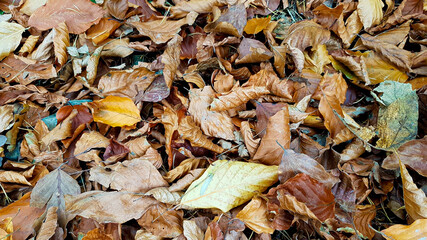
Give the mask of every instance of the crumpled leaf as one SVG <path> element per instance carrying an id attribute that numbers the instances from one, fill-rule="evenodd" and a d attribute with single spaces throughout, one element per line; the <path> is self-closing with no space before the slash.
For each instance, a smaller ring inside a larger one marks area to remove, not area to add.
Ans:
<path id="1" fill-rule="evenodd" d="M 108 96 L 104 99 L 98 100 L 88 103 L 88 106 L 91 108 L 93 116 L 95 122 L 99 122 L 115 127 L 131 126 L 141 121 L 140 112 L 131 99 L 124 97 L 112 96 Z"/>
<path id="2" fill-rule="evenodd" d="M 383 236 L 388 240 L 417 240 L 421 239 L 426 236 L 427 232 L 427 219 L 419 219 L 415 221 L 410 225 L 406 225 L 396 224 L 388 228 L 381 231 L 381 232 L 385 234 Z"/>
<path id="3" fill-rule="evenodd" d="M 199 179 L 192 183 L 182 198 L 181 203 L 183 206 L 193 208 L 217 208 L 226 213 L 231 209 L 242 204 L 252 198 L 258 192 L 260 193 L 264 191 L 270 186 L 277 181 L 277 166 L 266 166 L 261 164 L 222 160 L 218 160 L 211 165 Z"/>
<path id="4" fill-rule="evenodd" d="M 211 12 L 213 7 L 215 6 L 219 7 L 227 4 L 227 1 L 221 0 L 191 0 L 189 1 L 182 1 L 178 2 L 175 6 L 171 7 L 171 12 L 173 16 L 173 17 L 177 18 L 186 16 L 186 15 L 192 11 L 196 12 L 200 14 L 205 13 L 209 13 Z"/>
<path id="5" fill-rule="evenodd" d="M 404 143 L 415 138 L 417 133 L 418 111 L 418 97 L 410 84 L 401 83 L 393 81 L 383 81 L 374 91 L 384 94 L 379 98 L 375 93 L 371 92 L 377 101 L 381 103 L 378 115 L 377 129 L 379 138 L 380 138 L 377 142 L 378 147 L 390 149 L 399 147 Z"/>
<path id="6" fill-rule="evenodd" d="M 98 84 L 98 88 L 103 95 L 106 96 L 111 95 L 130 98 L 135 101 L 137 95 L 146 90 L 154 80 L 156 76 L 156 74 L 146 68 L 143 67 L 139 68 L 126 70 L 112 71 L 105 75 L 101 77 Z"/>
<path id="7" fill-rule="evenodd" d="M 3 21 L 1 22 L 0 23 L 0 42 L 2 43 L 0 49 L 0 60 L 2 60 L 6 57 L 18 47 L 20 43 L 22 36 L 22 34 L 25 30 L 25 28 L 19 24 Z"/>
<path id="8" fill-rule="evenodd" d="M 242 36 L 244 28 L 247 23 L 247 13 L 244 4 L 239 3 L 229 6 L 228 8 L 215 22 L 207 24 L 204 29 L 207 32 L 213 32 L 222 33 L 238 37 Z"/>
<path id="9" fill-rule="evenodd" d="M 178 205 L 181 199 L 181 194 L 177 192 L 172 192 L 167 189 L 169 188 L 163 187 L 156 187 L 158 188 L 154 188 L 145 193 L 146 196 L 152 196 L 157 200 L 160 202 L 168 204 L 171 204 Z"/>
<path id="10" fill-rule="evenodd" d="M 257 40 L 248 38 L 244 38 L 241 42 L 238 49 L 239 55 L 238 59 L 236 59 L 236 64 L 253 63 L 261 62 L 266 61 L 273 57 L 273 53 L 267 49 L 265 45 L 264 44 Z"/>
<path id="11" fill-rule="evenodd" d="M 357 205 L 356 207 L 356 211 L 354 215 L 354 224 L 356 227 L 357 231 L 361 233 L 362 235 L 371 239 L 373 238 L 375 234 L 374 230 L 370 228 L 371 224 L 371 221 L 375 218 L 376 214 L 376 209 L 375 205 Z"/>
<path id="12" fill-rule="evenodd" d="M 251 128 L 250 127 L 250 123 L 247 121 L 245 121 L 241 123 L 241 128 L 240 130 L 244 140 L 245 145 L 251 157 L 252 157 L 255 155 L 256 151 L 257 150 L 261 139 L 254 139 Z"/>
<path id="13" fill-rule="evenodd" d="M 421 139 L 415 139 L 407 142 L 400 146 L 398 150 L 394 153 L 386 157 L 383 162 L 381 167 L 387 169 L 399 169 L 399 158 L 402 162 L 402 163 L 408 166 L 412 169 L 418 172 L 421 176 L 427 177 L 427 153 L 425 150 L 427 147 L 427 136 L 423 136 L 425 137 Z"/>
<path id="14" fill-rule="evenodd" d="M 287 106 L 286 106 L 276 113 L 276 114 L 269 118 L 267 126 L 266 133 L 262 138 L 259 146 L 253 158 L 253 162 L 254 161 L 269 165 L 279 165 L 284 149 L 288 149 L 290 145 L 291 136 L 289 122 L 289 115 Z"/>
<path id="15" fill-rule="evenodd" d="M 19 11 L 26 14 L 26 15 L 31 16 L 34 12 L 36 10 L 40 7 L 46 4 L 47 0 L 28 0 L 24 2 L 25 3 L 21 5 Z"/>
<path id="16" fill-rule="evenodd" d="M 191 117 L 192 116 L 187 116 L 182 119 L 181 120 L 178 127 L 178 131 L 182 138 L 188 140 L 192 145 L 193 146 L 198 147 L 202 147 L 217 153 L 221 153 L 225 150 L 223 148 L 215 144 L 204 135 L 203 134 L 199 127 L 195 124 Z"/>
<path id="17" fill-rule="evenodd" d="M 231 109 L 239 106 L 244 104 L 253 99 L 257 99 L 263 95 L 267 95 L 270 91 L 264 87 L 237 87 L 232 90 L 229 94 L 223 95 L 219 97 L 214 99 L 210 106 L 210 111 L 223 111 Z"/>
<path id="18" fill-rule="evenodd" d="M 221 138 L 227 140 L 234 140 L 234 126 L 231 119 L 226 112 L 217 112 L 208 110 L 214 98 L 215 94 L 213 90 L 210 86 L 207 86 L 202 89 L 194 89 L 190 91 L 189 96 L 190 103 L 189 106 L 188 111 L 196 122 L 200 127 L 205 135 Z"/>
<path id="19" fill-rule="evenodd" d="M 59 23 L 65 22 L 70 33 L 79 34 L 85 31 L 93 24 L 97 24 L 104 14 L 102 8 L 96 4 L 86 0 L 77 0 L 70 2 L 64 2 L 60 0 L 48 0 L 46 4 L 35 11 L 30 17 L 28 21 L 29 25 L 43 31 L 56 27 Z"/>
<path id="20" fill-rule="evenodd" d="M 357 6 L 357 11 L 359 15 L 360 19 L 363 24 L 365 30 L 370 28 L 375 25 L 379 24 L 383 17 L 383 14 L 382 9 L 384 5 L 382 1 L 380 0 L 360 0 Z"/>
<path id="21" fill-rule="evenodd" d="M 181 36 L 177 35 L 175 35 L 168 43 L 166 49 L 162 55 L 162 59 L 161 61 L 164 65 L 163 74 L 165 82 L 168 88 L 170 89 L 174 80 L 175 80 L 176 74 L 178 70 L 178 66 L 180 63 L 180 54 L 181 50 L 179 46 L 183 40 Z"/>
<path id="22" fill-rule="evenodd" d="M 10 217 L 6 218 L 5 218 L 1 221 L 0 222 L 0 237 L 3 239 L 8 240 L 12 240 L 13 228 L 12 218 Z"/>
<path id="23" fill-rule="evenodd" d="M 54 29 L 55 33 L 54 34 L 54 40 L 53 40 L 55 56 L 55 62 L 59 65 L 57 66 L 61 67 L 66 63 L 68 58 L 67 51 L 67 47 L 69 47 L 70 46 L 68 29 L 67 25 L 65 23 L 61 23 L 56 27 Z"/>
<path id="24" fill-rule="evenodd" d="M 34 49 L 38 41 L 40 36 L 30 35 L 26 40 L 24 44 L 19 51 L 19 53 L 24 54 L 31 54 L 31 53 Z"/>
<path id="25" fill-rule="evenodd" d="M 197 223 L 193 220 L 184 220 L 183 223 L 183 233 L 187 240 L 203 240 L 204 238 L 204 232 L 198 227 Z"/>
<path id="26" fill-rule="evenodd" d="M 401 175 L 403 187 L 403 196 L 406 210 L 409 216 L 414 220 L 423 219 L 427 219 L 427 199 L 426 195 L 422 190 L 417 187 L 405 166 L 400 160 L 399 162 Z"/>
<path id="27" fill-rule="evenodd" d="M 279 180 L 283 183 L 289 179 L 293 177 L 298 173 L 302 173 L 306 174 L 310 176 L 314 179 L 325 185 L 326 187 L 331 188 L 335 183 L 339 182 L 339 179 L 326 171 L 322 165 L 315 160 L 308 156 L 304 154 L 300 153 L 296 153 L 292 150 L 288 149 L 285 149 L 279 166 Z"/>
<path id="28" fill-rule="evenodd" d="M 158 203 L 156 204 L 152 204 L 146 211 L 138 220 L 138 224 L 145 229 L 155 235 L 166 238 L 173 238 L 178 236 L 183 233 L 183 229 L 182 225 L 183 219 L 183 210 L 168 209 L 166 205 L 162 203 Z"/>
<path id="29" fill-rule="evenodd" d="M 48 209 L 51 207 L 57 207 L 58 222 L 60 227 L 64 228 L 68 221 L 66 216 L 65 207 L 66 202 L 64 198 L 64 195 L 74 196 L 80 194 L 80 187 L 75 179 L 71 177 L 65 172 L 58 168 L 51 172 L 40 180 L 38 181 L 31 194 L 30 206 L 41 208 L 45 207 Z"/>
<path id="30" fill-rule="evenodd" d="M 78 195 L 73 196 L 67 195 L 65 196 L 66 210 L 68 214 L 73 214 L 93 219 L 100 223 L 114 222 L 115 223 L 123 223 L 133 219 L 137 219 L 141 217 L 151 205 L 156 204 L 157 201 L 152 198 L 125 192 L 115 192 L 93 191 L 89 191 Z"/>
<path id="31" fill-rule="evenodd" d="M 106 187 L 110 187 L 116 190 L 133 192 L 137 193 L 142 192 L 146 192 L 154 188 L 168 186 L 167 182 L 162 177 L 156 168 L 148 161 L 147 161 L 136 158 L 135 159 L 123 161 L 106 167 L 96 166 L 91 168 L 89 180 L 97 182 Z"/>
<path id="32" fill-rule="evenodd" d="M 190 171 L 183 177 L 176 182 L 171 185 L 168 190 L 172 192 L 181 191 L 185 190 L 186 189 L 197 179 L 204 173 L 206 169 L 204 168 L 197 168 L 195 169 Z"/>
<path id="33" fill-rule="evenodd" d="M 268 211 L 266 202 L 263 198 L 255 197 L 236 215 L 236 219 L 237 218 L 244 222 L 247 227 L 259 234 L 264 233 L 272 234 L 274 231 L 268 218 Z"/>
<path id="34" fill-rule="evenodd" d="M 111 15 L 118 19 L 123 20 L 126 15 L 128 8 L 129 8 L 128 1 L 124 0 L 107 0 L 105 4 L 106 8 Z"/>
<path id="35" fill-rule="evenodd" d="M 67 138 L 73 136 L 73 121 L 74 117 L 76 117 L 78 113 L 78 109 L 73 109 L 65 119 L 61 122 L 51 131 L 41 139 L 43 146 L 42 148 L 44 149 L 49 146 L 56 141 L 62 140 Z"/>
<path id="36" fill-rule="evenodd" d="M 142 22 L 131 22 L 132 25 L 136 27 L 140 34 L 147 36 L 155 43 L 158 44 L 165 43 L 174 37 L 181 29 L 182 25 L 192 25 L 198 15 L 196 12 L 191 12 L 186 15 L 186 17 L 176 21 L 170 20 L 163 20 L 165 19 Z"/>
<path id="37" fill-rule="evenodd" d="M 170 183 L 182 177 L 192 170 L 202 166 L 206 163 L 206 159 L 195 158 L 191 158 L 183 161 L 178 166 L 173 169 L 169 171 L 163 176 L 165 180 L 169 182 Z"/>
<path id="38" fill-rule="evenodd" d="M 248 34 L 256 34 L 260 32 L 266 28 L 270 22 L 271 18 L 271 16 L 266 17 L 268 18 L 253 18 L 247 21 L 244 31 Z"/>

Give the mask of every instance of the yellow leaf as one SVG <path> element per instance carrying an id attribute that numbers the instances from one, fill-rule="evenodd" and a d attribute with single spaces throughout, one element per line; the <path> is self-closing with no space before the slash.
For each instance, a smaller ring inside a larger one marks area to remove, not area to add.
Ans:
<path id="1" fill-rule="evenodd" d="M 410 225 L 405 225 L 397 224 L 381 231 L 385 234 L 385 236 L 383 235 L 387 240 L 417 240 L 424 239 L 427 234 L 427 219 L 419 219 L 414 222 Z"/>
<path id="2" fill-rule="evenodd" d="M 115 127 L 131 126 L 141 121 L 140 112 L 131 99 L 126 97 L 108 96 L 105 99 L 99 100 L 93 102 L 87 103 L 92 110 L 93 117 L 95 122 L 99 122 Z"/>
<path id="3" fill-rule="evenodd" d="M 257 197 L 251 200 L 236 216 L 236 218 L 244 222 L 246 226 L 247 226 L 252 230 L 259 234 L 264 233 L 272 234 L 274 232 L 274 228 L 272 228 L 271 223 L 268 219 L 268 212 L 267 205 L 266 201 L 261 198 Z"/>
<path id="4" fill-rule="evenodd" d="M 360 0 L 357 6 L 357 11 L 359 15 L 361 22 L 363 23 L 364 29 L 367 29 L 375 25 L 379 24 L 383 17 L 382 7 L 384 6 L 384 5 L 381 0 Z"/>
<path id="5" fill-rule="evenodd" d="M 192 183 L 182 198 L 181 203 L 184 207 L 195 208 L 216 208 L 226 212 L 233 208 L 242 204 L 249 200 L 258 193 L 262 193 L 270 186 L 276 182 L 278 178 L 278 166 L 266 166 L 262 164 L 222 160 L 218 160 L 211 165 L 200 178 Z"/>
<path id="6" fill-rule="evenodd" d="M 427 198 L 424 192 L 415 185 L 412 178 L 404 165 L 399 158 L 399 162 L 403 187 L 403 196 L 406 210 L 409 216 L 414 220 L 423 219 L 427 218 Z"/>
<path id="7" fill-rule="evenodd" d="M 19 24 L 6 22 L 2 21 L 4 22 L 0 22 L 0 43 L 1 41 L 0 50 L 0 60 L 4 59 L 6 57 L 18 47 L 20 43 L 22 36 L 22 34 L 25 30 L 25 28 Z"/>
<path id="8" fill-rule="evenodd" d="M 245 32 L 249 34 L 256 34 L 263 30 L 267 27 L 270 22 L 271 18 L 271 16 L 266 17 L 268 18 L 253 18 L 247 21 L 247 23 L 244 29 Z"/>
<path id="9" fill-rule="evenodd" d="M 68 28 L 64 21 L 63 23 L 58 24 L 58 26 L 54 28 L 55 33 L 54 34 L 54 40 L 53 40 L 55 56 L 55 62 L 59 65 L 57 66 L 62 67 L 67 61 L 68 57 L 67 53 L 67 49 L 70 45 Z"/>
<path id="10" fill-rule="evenodd" d="M 0 238 L 6 240 L 12 240 L 13 228 L 12 217 L 6 217 L 8 218 L 4 218 L 1 222 L 0 220 Z"/>

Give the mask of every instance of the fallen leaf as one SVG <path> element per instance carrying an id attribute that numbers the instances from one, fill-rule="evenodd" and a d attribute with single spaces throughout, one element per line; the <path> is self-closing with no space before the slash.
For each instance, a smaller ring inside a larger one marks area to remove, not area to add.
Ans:
<path id="1" fill-rule="evenodd" d="M 153 196 L 154 198 L 160 202 L 168 204 L 171 204 L 178 205 L 181 199 L 181 194 L 177 192 L 172 192 L 167 189 L 169 188 L 163 187 L 156 187 L 158 188 L 154 188 L 145 193 L 145 195 L 149 196 Z"/>
<path id="2" fill-rule="evenodd" d="M 105 6 L 109 13 L 114 17 L 118 19 L 123 20 L 125 17 L 129 7 L 128 2 L 129 1 L 121 0 L 108 0 L 110 1 L 106 1 Z"/>
<path id="3" fill-rule="evenodd" d="M 424 219 L 427 218 L 427 199 L 426 195 L 423 190 L 419 189 L 413 181 L 413 179 L 410 175 L 405 166 L 400 160 L 399 162 L 401 175 L 403 187 L 403 197 L 405 205 L 405 208 L 409 216 L 414 220 Z"/>
<path id="4" fill-rule="evenodd" d="M 58 218 L 57 213 L 58 207 L 54 206 L 52 206 L 47 210 L 46 217 L 43 223 L 42 224 L 40 229 L 37 235 L 37 239 L 45 240 L 49 240 L 55 233 L 56 228 L 58 227 L 58 222 L 57 224 Z"/>
<path id="5" fill-rule="evenodd" d="M 162 56 L 162 60 L 161 61 L 164 65 L 163 74 L 165 82 L 168 88 L 170 89 L 175 78 L 178 70 L 178 66 L 180 62 L 180 53 L 181 51 L 179 47 L 180 46 L 183 39 L 178 35 L 176 35 L 168 42 L 167 47 Z"/>
<path id="6" fill-rule="evenodd" d="M 268 123 L 266 130 L 266 134 L 262 138 L 259 146 L 253 158 L 253 162 L 254 161 L 269 165 L 279 165 L 284 149 L 288 149 L 290 145 L 290 138 L 289 115 L 287 106 L 286 106 L 279 111 L 274 115 L 269 118 Z"/>
<path id="7" fill-rule="evenodd" d="M 227 2 L 222 0 L 191 0 L 189 1 L 182 1 L 175 5 L 175 6 L 171 7 L 171 12 L 173 16 L 173 17 L 177 18 L 186 16 L 186 15 L 192 11 L 196 12 L 200 14 L 205 13 L 209 13 L 211 12 L 213 7 L 216 6 L 220 7 L 227 4 Z"/>
<path id="8" fill-rule="evenodd" d="M 271 185 L 277 181 L 277 166 L 266 166 L 261 164 L 240 162 L 234 161 L 218 160 L 210 166 L 200 178 L 191 184 L 182 198 L 180 203 L 184 206 L 192 208 L 217 208 L 226 213 L 231 209 L 242 204 L 252 198 L 258 192 L 260 193 L 264 191 Z"/>
<path id="9" fill-rule="evenodd" d="M 254 139 L 250 125 L 251 124 L 247 121 L 245 121 L 241 123 L 241 128 L 240 130 L 244 140 L 245 145 L 251 157 L 252 157 L 255 155 L 256 151 L 257 150 L 261 139 Z"/>
<path id="10" fill-rule="evenodd" d="M 244 28 L 247 23 L 247 13 L 244 4 L 238 3 L 237 4 L 231 5 L 225 11 L 216 21 L 207 24 L 204 29 L 207 32 L 211 32 L 222 33 L 238 37 L 242 36 Z"/>
<path id="11" fill-rule="evenodd" d="M 13 126 L 14 116 L 13 112 L 14 108 L 14 106 L 12 105 L 3 105 L 5 106 L 0 106 L 0 132 L 7 130 Z"/>
<path id="12" fill-rule="evenodd" d="M 292 150 L 288 149 L 285 149 L 279 166 L 279 179 L 283 184 L 289 179 L 293 177 L 298 173 L 303 173 L 310 176 L 314 179 L 325 185 L 327 188 L 331 188 L 335 184 L 339 182 L 339 179 L 327 172 L 323 166 L 315 160 L 308 156 L 304 154 L 300 153 L 296 153 Z"/>
<path id="13" fill-rule="evenodd" d="M 65 139 L 69 137 L 73 136 L 73 121 L 74 117 L 76 117 L 78 113 L 78 109 L 73 109 L 69 115 L 51 131 L 41 139 L 42 145 L 43 143 L 42 149 L 46 149 L 48 147 L 53 143 L 57 141 Z"/>
<path id="14" fill-rule="evenodd" d="M 229 110 L 244 104 L 253 99 L 258 99 L 260 96 L 268 94 L 270 91 L 263 87 L 237 87 L 232 90 L 229 94 L 223 95 L 219 97 L 214 99 L 210 105 L 210 111 L 222 111 Z"/>
<path id="15" fill-rule="evenodd" d="M 375 231 L 369 227 L 373 226 L 371 225 L 371 221 L 375 218 L 376 214 L 376 209 L 375 205 L 357 205 L 356 207 L 356 211 L 354 215 L 354 224 L 356 227 L 357 231 L 361 233 L 361 234 L 369 239 L 372 239 L 375 235 Z"/>
<path id="16" fill-rule="evenodd" d="M 247 226 L 252 230 L 259 234 L 264 233 L 272 234 L 274 231 L 268 218 L 268 211 L 266 201 L 261 198 L 255 197 L 236 215 L 236 219 L 237 218 L 244 222 L 246 226 Z"/>
<path id="17" fill-rule="evenodd" d="M 35 11 L 30 17 L 28 21 L 29 25 L 42 31 L 56 27 L 59 23 L 65 22 L 70 33 L 79 34 L 87 30 L 91 25 L 99 22 L 103 15 L 103 11 L 101 7 L 87 0 L 78 0 L 71 2 L 63 2 L 60 0 L 48 0 L 46 4 Z"/>
<path id="18" fill-rule="evenodd" d="M 40 36 L 31 35 L 26 39 L 24 44 L 18 52 L 24 55 L 25 54 L 31 54 L 35 47 L 40 37 Z"/>
<path id="19" fill-rule="evenodd" d="M 362 0 L 358 3 L 357 7 L 357 11 L 361 21 L 363 24 L 365 30 L 370 28 L 378 24 L 379 24 L 383 17 L 383 14 L 382 9 L 384 6 L 383 2 L 379 0 Z"/>
<path id="20" fill-rule="evenodd" d="M 113 238 L 109 235 L 105 233 L 101 229 L 97 228 L 91 230 L 81 239 L 84 240 L 94 240 L 98 239 L 113 240 Z"/>
<path id="21" fill-rule="evenodd" d="M 24 4 L 22 4 L 19 10 L 20 12 L 24 13 L 29 16 L 31 16 L 34 12 L 36 10 L 40 7 L 46 4 L 47 0 L 27 0 L 29 1 L 25 1 Z"/>
<path id="22" fill-rule="evenodd" d="M 191 170 L 184 176 L 185 177 L 180 178 L 177 182 L 172 184 L 168 189 L 169 191 L 173 192 L 182 191 L 186 189 L 197 179 L 204 173 L 206 169 L 204 168 L 195 168 L 197 169 Z"/>
<path id="23" fill-rule="evenodd" d="M 203 240 L 205 236 L 201 229 L 198 227 L 197 223 L 193 220 L 184 220 L 183 223 L 183 235 L 189 240 Z"/>
<path id="24" fill-rule="evenodd" d="M 105 223 L 109 222 L 118 223 L 123 223 L 133 219 L 138 219 L 144 214 L 151 205 L 156 204 L 157 201 L 150 197 L 146 197 L 130 193 L 122 192 L 89 191 L 78 195 L 72 196 L 69 195 L 65 196 L 66 209 L 67 213 L 93 219 L 100 223 Z"/>
<path id="25" fill-rule="evenodd" d="M 67 49 L 70 45 L 70 43 L 68 29 L 67 25 L 65 23 L 61 23 L 56 27 L 54 29 L 55 33 L 54 34 L 54 40 L 53 40 L 55 56 L 55 61 L 59 68 L 63 66 L 67 61 L 68 60 Z"/>
<path id="26" fill-rule="evenodd" d="M 66 213 L 66 202 L 64 199 L 64 195 L 69 195 L 71 196 L 80 194 L 80 187 L 75 179 L 71 177 L 66 173 L 60 169 L 56 169 L 38 181 L 33 190 L 31 196 L 30 205 L 34 207 L 40 208 L 44 208 L 46 206 L 47 210 L 51 207 L 57 207 L 58 222 L 60 227 L 64 228 L 68 221 Z"/>
<path id="27" fill-rule="evenodd" d="M 6 218 L 1 221 L 0 222 L 0 237 L 3 239 L 8 240 L 12 240 L 13 226 L 12 219 L 13 218 L 9 217 L 7 218 Z"/>
<path id="28" fill-rule="evenodd" d="M 383 236 L 388 240 L 418 240 L 423 238 L 427 233 L 426 234 L 427 224 L 427 219 L 419 219 L 415 221 L 410 225 L 404 225 L 398 224 L 388 227 L 388 228 L 381 231 L 384 235 Z"/>
<path id="29" fill-rule="evenodd" d="M 236 64 L 253 63 L 261 62 L 266 61 L 273 57 L 273 53 L 268 50 L 265 46 L 264 44 L 257 40 L 248 38 L 244 38 L 240 44 L 238 49 L 239 55 L 238 59 L 236 59 Z"/>
<path id="30" fill-rule="evenodd" d="M 182 161 L 178 166 L 173 169 L 169 171 L 164 175 L 164 179 L 170 183 L 182 177 L 188 173 L 192 170 L 202 166 L 207 162 L 203 159 L 197 158 L 192 158 Z"/>
<path id="31" fill-rule="evenodd" d="M 421 139 L 415 139 L 407 142 L 400 146 L 397 151 L 391 155 L 387 156 L 384 160 L 381 167 L 387 169 L 399 169 L 399 158 L 402 162 L 402 163 L 408 166 L 412 169 L 418 172 L 421 176 L 427 177 L 427 160 L 426 162 L 427 156 L 425 150 L 424 152 L 424 147 L 427 147 L 427 137 L 425 136 Z"/>
<path id="32" fill-rule="evenodd" d="M 91 108 L 93 116 L 95 122 L 99 122 L 115 127 L 131 126 L 141 121 L 140 113 L 138 109 L 135 105 L 132 100 L 126 97 L 108 96 L 104 99 L 94 101 L 87 104 Z"/>
<path id="33" fill-rule="evenodd" d="M 142 230 L 138 230 L 135 235 L 135 240 L 159 240 L 163 239 L 162 237 L 156 236 L 151 233 L 147 231 Z"/>
<path id="34" fill-rule="evenodd" d="M 384 94 L 380 97 L 375 94 L 373 94 L 377 101 L 381 103 L 380 109 L 378 115 L 377 129 L 379 138 L 380 138 L 377 142 L 378 147 L 391 149 L 400 147 L 404 143 L 415 138 L 417 133 L 418 111 L 418 97 L 412 89 L 412 85 L 391 81 L 383 81 L 374 91 Z M 398 95 L 394 94 L 399 91 Z"/>
<path id="35" fill-rule="evenodd" d="M 90 180 L 95 181 L 108 188 L 109 187 L 116 190 L 140 193 L 144 193 L 155 188 L 168 186 L 167 182 L 162 177 L 158 171 L 150 162 L 136 158 L 137 159 L 128 160 L 104 167 L 98 166 L 92 167 L 90 173 Z"/>
<path id="36" fill-rule="evenodd" d="M 248 34 L 256 34 L 260 32 L 266 28 L 270 22 L 271 20 L 271 16 L 266 17 L 268 18 L 253 18 L 247 21 L 244 31 Z"/>
<path id="37" fill-rule="evenodd" d="M 86 32 L 86 38 L 90 39 L 92 40 L 94 44 L 98 44 L 102 42 L 108 38 L 115 30 L 121 26 L 120 22 L 114 19 L 104 17 L 96 24 L 89 28 Z"/>
<path id="38" fill-rule="evenodd" d="M 178 236 L 183 233 L 183 229 L 182 225 L 183 219 L 183 210 L 168 209 L 166 205 L 162 203 L 156 203 L 158 204 L 153 204 L 146 209 L 145 213 L 138 220 L 138 224 L 145 229 L 155 235 L 166 238 L 173 238 Z"/>
<path id="39" fill-rule="evenodd" d="M 0 21 L 0 29 L 2 29 L 1 33 L 0 34 L 0 40 L 2 43 L 0 50 L 0 60 L 2 60 L 6 57 L 18 47 L 20 43 L 22 36 L 22 34 L 25 30 L 25 28 L 19 24 L 2 21 L 1 23 Z"/>

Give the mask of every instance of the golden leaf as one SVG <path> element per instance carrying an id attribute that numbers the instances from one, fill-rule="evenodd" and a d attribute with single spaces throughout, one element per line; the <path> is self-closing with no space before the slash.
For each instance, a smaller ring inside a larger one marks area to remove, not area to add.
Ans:
<path id="1" fill-rule="evenodd" d="M 254 197 L 236 216 L 236 218 L 244 222 L 246 226 L 247 226 L 252 230 L 259 234 L 264 233 L 272 234 L 276 230 L 272 226 L 270 221 L 268 219 L 268 213 L 267 204 L 265 200 L 259 197 Z"/>
<path id="2" fill-rule="evenodd" d="M 23 3 L 19 10 L 19 11 L 26 14 L 26 15 L 31 16 L 34 12 L 36 10 L 40 7 L 46 4 L 47 0 L 28 0 Z"/>
<path id="3" fill-rule="evenodd" d="M 13 227 L 12 217 L 7 217 L 0 221 L 0 238 L 6 240 L 12 240 L 13 234 L 14 234 Z"/>
<path id="4" fill-rule="evenodd" d="M 37 43 L 40 36 L 30 35 L 26 40 L 24 44 L 19 51 L 19 53 L 24 54 L 24 53 L 28 53 L 30 54 L 34 49 Z"/>
<path id="5" fill-rule="evenodd" d="M 98 44 L 107 39 L 117 28 L 121 26 L 120 22 L 114 19 L 108 18 L 102 18 L 99 23 L 93 26 L 87 30 L 86 34 L 86 38 L 91 39 L 93 39 L 92 40 L 94 44 Z"/>
<path id="6" fill-rule="evenodd" d="M 403 196 L 406 210 L 409 216 L 414 220 L 423 219 L 427 219 L 427 199 L 426 195 L 422 190 L 417 187 L 409 173 L 406 168 L 404 164 L 399 160 L 400 169 L 403 187 Z"/>
<path id="7" fill-rule="evenodd" d="M 179 124 L 178 131 L 182 138 L 187 140 L 191 142 L 192 146 L 198 147 L 202 147 L 208 149 L 217 153 L 221 153 L 225 150 L 223 148 L 215 144 L 204 135 L 200 129 L 194 122 L 191 117 L 192 116 L 185 116 L 187 117 L 183 118 Z"/>
<path id="8" fill-rule="evenodd" d="M 427 234 L 427 219 L 420 219 L 415 221 L 410 225 L 406 225 L 396 224 L 388 228 L 381 231 L 381 232 L 385 234 L 383 236 L 388 240 L 419 240 L 424 238 Z"/>
<path id="9" fill-rule="evenodd" d="M 192 208 L 217 208 L 226 213 L 231 209 L 242 204 L 250 199 L 258 193 L 264 192 L 266 189 L 277 181 L 278 173 L 278 166 L 267 166 L 260 164 L 234 161 L 218 160 L 211 165 L 199 179 L 192 183 L 182 198 L 181 205 Z"/>
<path id="10" fill-rule="evenodd" d="M 194 158 L 196 159 L 191 158 L 183 161 L 179 164 L 179 166 L 169 171 L 163 176 L 165 180 L 166 180 L 170 183 L 180 178 L 185 175 L 191 170 L 201 167 L 206 163 L 206 159 Z"/>
<path id="11" fill-rule="evenodd" d="M 233 89 L 232 89 L 231 93 L 224 95 L 214 99 L 210 106 L 210 111 L 223 111 L 235 108 L 246 103 L 250 100 L 259 98 L 260 96 L 268 94 L 270 91 L 265 88 L 267 87 L 238 87 Z"/>
<path id="12" fill-rule="evenodd" d="M 183 233 L 182 221 L 183 223 L 183 211 L 181 210 L 169 209 L 166 204 L 160 203 L 156 204 L 152 204 L 142 216 L 137 220 L 139 225 L 145 229 L 153 234 L 166 238 L 173 238 L 178 236 Z"/>
<path id="13" fill-rule="evenodd" d="M 249 34 L 256 34 L 260 32 L 266 28 L 270 22 L 271 18 L 270 14 L 267 18 L 253 18 L 247 21 L 244 31 Z"/>
<path id="14" fill-rule="evenodd" d="M 140 112 L 131 99 L 124 97 L 108 96 L 104 99 L 98 100 L 88 103 L 89 106 L 92 110 L 93 117 L 95 122 L 99 122 L 115 127 L 131 126 L 141 121 Z"/>
<path id="15" fill-rule="evenodd" d="M 59 24 L 58 25 L 58 26 L 54 28 L 55 33 L 54 34 L 54 40 L 53 40 L 55 56 L 55 60 L 59 67 L 61 67 L 66 63 L 68 58 L 67 53 L 67 47 L 69 47 L 70 46 L 68 29 L 66 24 L 64 22 Z"/>
<path id="16" fill-rule="evenodd" d="M 0 51 L 0 60 L 2 60 L 6 57 L 18 47 L 22 38 L 22 34 L 25 30 L 25 28 L 19 24 L 4 21 L 0 22 L 0 40 L 1 44 Z"/>
<path id="17" fill-rule="evenodd" d="M 380 23 L 383 17 L 383 14 L 382 9 L 384 5 L 382 1 L 380 0 L 360 0 L 357 6 L 357 11 L 359 15 L 360 19 L 363 24 L 365 30 Z"/>

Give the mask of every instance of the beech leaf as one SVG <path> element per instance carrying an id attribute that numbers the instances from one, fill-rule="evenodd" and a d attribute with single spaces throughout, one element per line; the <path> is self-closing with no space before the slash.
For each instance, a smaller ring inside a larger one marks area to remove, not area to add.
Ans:
<path id="1" fill-rule="evenodd" d="M 138 109 L 132 100 L 126 97 L 108 96 L 104 99 L 95 101 L 88 103 L 89 106 L 92 110 L 93 117 L 95 122 L 100 122 L 114 127 L 131 126 L 141 121 L 140 113 Z"/>
<path id="2" fill-rule="evenodd" d="M 2 21 L 1 23 L 0 21 L 0 42 L 2 43 L 0 49 L 0 60 L 2 60 L 6 57 L 18 47 L 20 43 L 22 36 L 22 34 L 25 30 L 25 28 L 19 24 Z"/>

